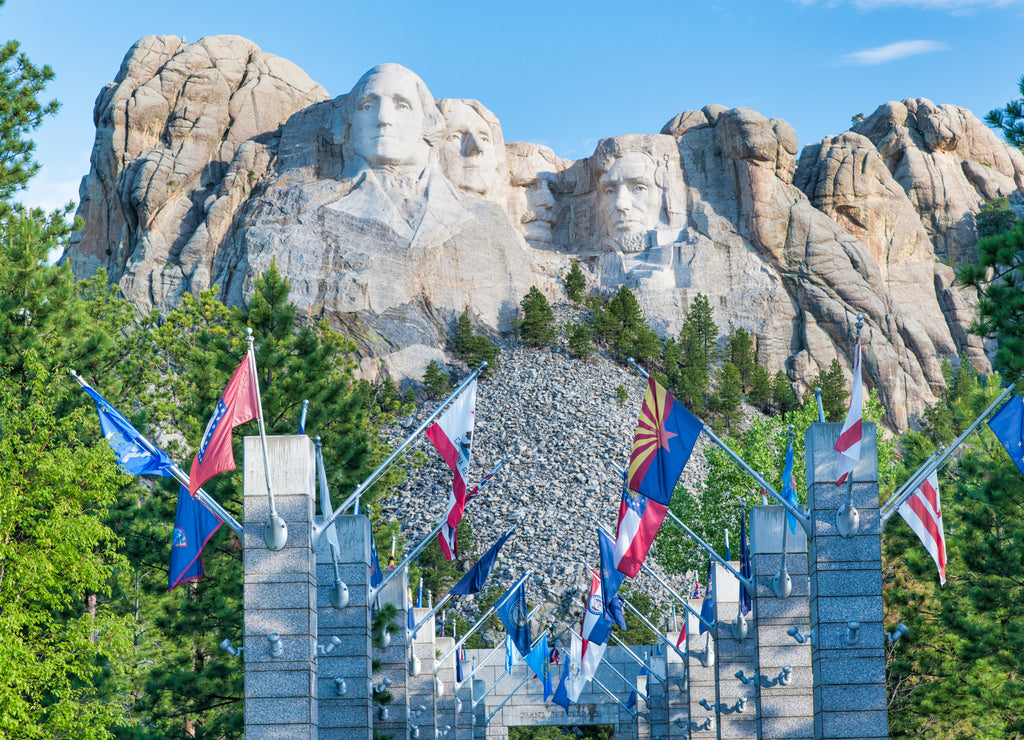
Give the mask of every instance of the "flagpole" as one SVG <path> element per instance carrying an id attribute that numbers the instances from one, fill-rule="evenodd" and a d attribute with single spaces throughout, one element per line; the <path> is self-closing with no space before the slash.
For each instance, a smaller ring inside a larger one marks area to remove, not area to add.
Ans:
<path id="1" fill-rule="evenodd" d="M 480 661 L 479 665 L 473 668 L 469 674 L 471 678 L 475 675 L 476 670 L 486 664 L 494 654 L 505 647 L 503 642 L 497 645 Z M 532 619 L 539 610 L 542 605 L 537 605 L 528 613 L 527 618 Z M 504 671 L 498 679 L 499 680 L 505 675 Z M 488 693 L 486 690 L 484 696 Z M 461 686 L 461 683 L 456 684 Z M 493 689 L 494 684 L 492 684 Z"/>
<path id="2" fill-rule="evenodd" d="M 532 676 L 532 670 L 505 698 L 487 718 L 487 724 L 495 716 L 512 697 Z"/>
<path id="3" fill-rule="evenodd" d="M 354 502 L 358 500 L 366 489 L 373 485 L 405 450 L 460 393 L 488 366 L 485 360 L 422 422 L 420 426 L 409 435 L 355 490 L 333 514 L 330 518 L 318 525 L 314 523 L 312 529 L 312 545 L 315 550 L 320 537 L 325 529 L 333 523 L 343 510 L 347 510 Z"/>
<path id="4" fill-rule="evenodd" d="M 197 491 L 196 496 L 211 512 L 225 523 L 237 535 L 240 541 L 243 537 L 243 526 L 209 494 L 201 488 Z M 190 477 L 173 462 L 168 470 L 172 473 L 172 477 L 187 488 L 190 484 Z M 156 454 L 159 450 L 142 433 L 136 438 L 148 452 Z M 92 388 L 73 368 L 69 372 L 82 388 Z"/>
<path id="5" fill-rule="evenodd" d="M 528 576 L 532 574 L 532 570 L 528 570 L 506 593 L 501 599 L 489 608 L 467 632 L 464 636 L 457 641 L 454 647 L 450 650 L 435 663 L 435 674 L 439 672 L 440 667 L 449 656 L 465 643 L 466 639 L 476 631 L 491 614 L 501 607 L 514 591 L 525 582 Z"/>
<path id="6" fill-rule="evenodd" d="M 786 508 L 788 512 L 794 516 L 804 529 L 809 540 L 812 536 L 812 529 L 809 517 L 783 498 L 760 474 L 755 471 L 720 439 L 707 424 L 701 421 L 702 431 L 706 434 L 749 476 Z M 639 366 L 633 358 L 628 358 L 627 362 L 644 379 L 649 379 L 649 373 Z"/>
<path id="7" fill-rule="evenodd" d="M 506 675 L 511 675 L 506 668 L 484 692 L 479 699 L 472 703 L 474 707 L 495 688 L 497 684 L 501 682 Z M 534 647 L 535 648 L 546 635 L 548 630 L 547 629 L 532 643 L 530 653 Z M 535 612 L 539 609 L 539 605 L 532 610 L 527 618 L 531 618 Z M 505 646 L 503 644 L 499 644 L 494 650 Z M 475 674 L 475 668 L 471 674 Z M 493 649 L 491 655 L 494 651 Z"/>
<path id="8" fill-rule="evenodd" d="M 896 501 L 901 500 L 902 495 L 910 488 L 916 490 L 922 478 L 922 474 L 926 472 L 930 474 L 931 465 L 942 452 L 946 450 L 946 445 L 940 445 L 938 449 L 932 453 L 930 457 L 923 463 L 908 478 L 880 508 L 880 513 L 884 514 L 888 509 L 892 508 L 891 504 Z"/>
<path id="9" fill-rule="evenodd" d="M 635 691 L 635 685 L 630 683 L 630 681 L 609 662 L 604 660 L 604 665 L 622 679 L 626 686 Z M 590 643 L 590 641 L 584 640 L 581 634 L 570 628 L 566 628 L 571 632 L 582 640 Z M 641 663 L 648 671 L 650 674 L 650 667 L 645 662 L 641 661 Z"/>
<path id="10" fill-rule="evenodd" d="M 251 327 L 246 327 L 246 340 L 248 344 L 247 357 L 256 395 L 258 413 L 257 418 L 262 447 L 266 482 L 270 511 L 269 517 L 265 527 L 264 538 L 268 548 L 274 550 L 280 550 L 284 548 L 287 542 L 288 532 L 286 522 L 278 515 L 272 490 L 271 475 L 269 464 L 269 453 L 264 421 L 259 380 L 255 359 L 254 344 L 254 339 Z"/>
<path id="11" fill-rule="evenodd" d="M 898 494 L 885 503 L 881 515 L 881 528 L 884 528 L 886 523 L 905 500 L 915 493 L 921 482 L 951 456 L 954 451 L 965 442 L 968 437 L 1014 389 L 1021 378 L 1010 384 L 952 444 L 934 460 L 929 459 L 901 488 Z"/>
<path id="12" fill-rule="evenodd" d="M 593 683 L 595 683 L 602 689 L 615 701 L 629 713 L 634 719 L 638 716 L 636 710 L 632 710 L 627 706 L 617 697 L 601 682 L 595 676 L 591 679 Z"/>
<path id="13" fill-rule="evenodd" d="M 670 646 L 677 654 L 681 658 L 685 661 L 687 656 L 663 633 L 659 630 L 634 606 L 628 601 L 625 595 L 619 594 L 622 601 L 641 621 L 646 626 L 659 637 L 665 640 L 666 644 Z"/>
<path id="14" fill-rule="evenodd" d="M 860 519 L 859 512 L 853 504 L 853 487 L 855 470 L 850 470 L 847 479 L 846 501 L 839 507 L 836 513 L 836 527 L 840 535 L 845 538 L 849 538 L 855 535 L 859 530 L 859 523 Z M 859 381 L 862 385 L 863 372 L 862 365 L 862 359 L 863 355 L 861 343 L 861 332 L 864 324 L 863 319 L 863 314 L 857 313 L 855 326 L 856 330 L 854 368 L 861 376 L 852 378 L 855 390 Z M 863 407 L 859 411 L 863 419 Z M 785 560 L 785 551 L 782 556 Z"/>
<path id="15" fill-rule="evenodd" d="M 614 641 L 619 646 L 624 649 L 627 654 L 633 658 L 635 662 L 647 669 L 649 674 L 663 684 L 667 683 L 667 679 L 656 672 L 651 666 L 638 656 L 614 634 L 609 631 L 609 638 Z"/>
<path id="16" fill-rule="evenodd" d="M 412 561 L 432 540 L 442 528 L 445 522 L 438 525 L 419 543 L 416 546 L 405 559 L 392 570 L 388 574 L 380 584 L 375 588 L 371 589 L 367 603 L 371 603 L 394 578 L 396 578 Z"/>
<path id="17" fill-rule="evenodd" d="M 666 506 L 666 514 L 676 526 L 682 530 L 713 558 L 737 578 L 749 595 L 753 598 L 755 593 L 754 585 L 752 581 L 744 577 L 733 568 L 730 563 L 720 556 L 712 547 L 696 534 L 684 523 Z M 620 474 L 625 475 L 625 471 L 620 468 L 615 462 L 611 463 Z"/>

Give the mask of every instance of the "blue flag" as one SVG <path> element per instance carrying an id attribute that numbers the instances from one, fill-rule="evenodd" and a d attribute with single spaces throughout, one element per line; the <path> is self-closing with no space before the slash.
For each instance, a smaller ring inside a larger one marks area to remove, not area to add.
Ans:
<path id="1" fill-rule="evenodd" d="M 708 624 L 713 625 L 715 624 L 713 573 L 713 565 L 709 556 L 708 565 L 708 578 L 701 610 L 701 616 Z M 699 628 L 699 634 L 706 632 L 707 628 L 702 621 Z"/>
<path id="2" fill-rule="evenodd" d="M 415 606 L 418 608 L 423 608 L 423 578 L 421 577 L 419 582 L 418 593 Z"/>
<path id="3" fill-rule="evenodd" d="M 782 489 L 781 493 L 782 497 L 796 508 L 800 508 L 795 488 L 795 483 L 793 478 L 794 458 L 793 440 L 791 435 L 789 441 L 785 461 L 785 465 L 782 478 Z M 791 533 L 796 533 L 796 520 L 794 516 L 787 511 L 787 520 Z"/>
<path id="4" fill-rule="evenodd" d="M 634 689 L 630 694 L 627 700 L 626 705 L 627 709 L 631 709 L 635 707 L 637 702 L 637 693 Z"/>
<path id="5" fill-rule="evenodd" d="M 491 547 L 470 570 L 450 591 L 450 595 L 470 595 L 479 592 L 484 586 L 501 548 L 516 529 L 513 527 L 494 543 Z"/>
<path id="6" fill-rule="evenodd" d="M 1016 466 L 1024 473 L 1024 397 L 1018 396 L 1012 396 L 993 416 L 987 423 L 1002 445 Z"/>
<path id="7" fill-rule="evenodd" d="M 530 629 L 524 584 L 521 583 L 515 590 L 506 593 L 499 602 L 496 611 L 515 647 L 521 656 L 526 656 L 530 651 Z"/>
<path id="8" fill-rule="evenodd" d="M 464 657 L 462 648 L 460 648 L 455 652 L 456 674 L 456 683 L 461 684 L 464 680 L 462 664 Z"/>
<path id="9" fill-rule="evenodd" d="M 370 540 L 371 548 L 371 563 L 370 584 L 371 588 L 376 588 L 384 579 L 378 556 L 378 552 L 375 540 L 373 536 L 372 519 L 370 528 L 371 534 Z"/>
<path id="10" fill-rule="evenodd" d="M 526 662 L 534 672 L 537 678 L 541 681 L 543 688 L 543 697 L 546 702 L 553 692 L 552 679 L 550 669 L 547 635 L 545 634 L 525 657 Z"/>
<path id="11" fill-rule="evenodd" d="M 552 702 L 562 707 L 568 716 L 568 709 L 571 702 L 567 694 L 566 684 L 569 676 L 570 666 L 570 660 L 566 657 L 559 683 L 552 696 Z"/>
<path id="12" fill-rule="evenodd" d="M 143 445 L 140 440 L 145 439 L 130 423 L 99 394 L 87 384 L 83 389 L 95 401 L 103 435 L 116 456 L 119 469 L 132 475 L 152 475 L 172 477 L 170 470 L 173 466 L 173 462 L 165 453 L 151 445 Z"/>
<path id="13" fill-rule="evenodd" d="M 740 547 L 740 575 L 749 580 L 752 580 L 752 567 L 746 533 L 746 514 L 744 509 L 741 514 L 741 519 L 740 536 L 741 540 Z M 746 615 L 751 611 L 752 605 L 752 599 L 744 586 L 740 584 L 739 605 L 741 614 Z"/>
<path id="14" fill-rule="evenodd" d="M 221 520 L 188 493 L 187 487 L 180 486 L 171 546 L 168 592 L 182 583 L 200 578 L 205 574 L 201 554 L 204 546 L 222 524 Z"/>
<path id="15" fill-rule="evenodd" d="M 614 622 L 623 630 L 627 629 L 621 603 L 617 595 L 617 591 L 626 576 L 615 568 L 614 553 L 614 544 L 611 539 L 604 531 L 599 529 L 598 533 L 599 541 L 600 571 L 602 594 L 604 605 L 604 618 Z"/>

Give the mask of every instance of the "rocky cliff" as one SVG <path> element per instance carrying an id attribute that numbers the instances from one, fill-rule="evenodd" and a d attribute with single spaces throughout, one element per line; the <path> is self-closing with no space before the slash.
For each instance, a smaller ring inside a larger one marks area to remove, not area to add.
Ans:
<path id="1" fill-rule="evenodd" d="M 971 257 L 975 239 L 973 215 L 987 198 L 1015 193 L 1024 185 L 1024 159 L 966 110 L 921 99 L 887 103 L 848 132 L 799 150 L 792 127 L 749 110 L 713 106 L 676 115 L 659 133 L 605 138 L 589 158 L 571 162 L 536 144 L 503 141 L 499 120 L 477 100 L 434 100 L 422 79 L 394 64 L 369 70 L 348 93 L 332 98 L 295 66 L 238 37 L 209 37 L 189 46 L 175 37 L 149 37 L 132 46 L 114 82 L 102 90 L 96 105 L 97 138 L 80 197 L 85 226 L 65 258 L 80 276 L 104 268 L 140 310 L 169 310 L 185 294 L 217 285 L 229 304 L 247 301 L 253 278 L 274 260 L 292 284 L 292 299 L 309 315 L 323 316 L 359 342 L 365 372 L 419 378 L 429 359 L 443 359 L 447 332 L 454 317 L 468 307 L 481 328 L 507 330 L 520 298 L 535 284 L 552 298 L 561 297 L 560 277 L 573 259 L 582 261 L 592 288 L 609 293 L 624 283 L 635 292 L 652 324 L 665 334 L 677 332 L 696 293 L 710 296 L 719 326 L 742 325 L 755 338 L 759 362 L 803 385 L 836 356 L 848 367 L 853 317 L 864 313 L 867 382 L 880 393 L 894 428 L 904 429 L 943 385 L 940 362 L 966 354 L 981 371 L 989 368 L 985 345 L 965 331 L 975 315 L 975 297 L 957 286 L 950 264 Z"/>

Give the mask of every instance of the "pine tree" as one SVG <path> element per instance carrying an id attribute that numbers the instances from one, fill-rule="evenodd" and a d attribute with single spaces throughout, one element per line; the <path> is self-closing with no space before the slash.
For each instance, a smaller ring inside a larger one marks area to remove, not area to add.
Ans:
<path id="1" fill-rule="evenodd" d="M 570 323 L 566 328 L 568 339 L 568 348 L 573 355 L 585 361 L 588 360 L 595 350 L 590 330 L 586 324 L 574 324 Z"/>
<path id="2" fill-rule="evenodd" d="M 829 367 L 817 375 L 812 383 L 811 388 L 821 388 L 822 404 L 827 422 L 834 422 L 840 421 L 845 418 L 848 408 L 847 400 L 849 393 L 846 389 L 846 380 L 841 366 L 837 359 L 833 358 Z"/>
<path id="3" fill-rule="evenodd" d="M 546 298 L 535 286 L 531 286 L 529 293 L 521 300 L 521 317 L 519 325 L 519 335 L 526 343 L 536 346 L 550 343 L 555 339 L 554 314 L 552 309 Z"/>
<path id="4" fill-rule="evenodd" d="M 423 384 L 429 396 L 436 398 L 440 398 L 446 396 L 450 390 L 450 377 L 442 365 L 435 360 L 431 360 L 425 371 L 423 379 Z"/>
<path id="5" fill-rule="evenodd" d="M 740 417 L 740 407 L 742 400 L 742 384 L 739 371 L 731 362 L 727 362 L 718 375 L 714 406 L 720 417 L 725 430 L 730 430 Z"/>
<path id="6" fill-rule="evenodd" d="M 469 316 L 468 307 L 460 316 L 456 323 L 452 339 L 452 348 L 456 355 L 466 363 L 470 370 L 474 370 L 486 361 L 489 365 L 482 374 L 486 376 L 498 371 L 499 367 L 498 359 L 500 355 L 500 349 L 492 343 L 488 337 L 475 332 Z"/>
<path id="7" fill-rule="evenodd" d="M 579 261 L 573 260 L 569 270 L 565 277 L 566 288 L 570 300 L 575 303 L 579 303 L 583 298 L 586 285 L 586 279 L 579 265 Z"/>
<path id="8" fill-rule="evenodd" d="M 452 337 L 452 349 L 459 357 L 464 359 L 471 352 L 474 333 L 474 329 L 470 320 L 468 307 L 466 308 L 456 321 L 456 325 Z"/>
<path id="9" fill-rule="evenodd" d="M 754 369 L 756 365 L 756 358 L 752 339 L 747 331 L 742 327 L 735 327 L 731 326 L 726 341 L 727 346 L 726 353 L 727 360 L 734 365 L 739 372 L 742 384 L 745 388 L 749 388 L 752 383 Z"/>
<path id="10" fill-rule="evenodd" d="M 755 365 L 752 371 L 750 389 L 747 395 L 747 401 L 766 414 L 770 408 L 772 397 L 772 380 L 771 376 L 765 368 L 759 365 Z"/>
<path id="11" fill-rule="evenodd" d="M 679 344 L 681 357 L 678 383 L 676 387 L 678 398 L 696 414 L 700 415 L 706 410 L 711 384 L 711 372 L 717 344 L 717 329 L 708 299 L 702 294 L 698 294 L 692 304 L 679 335 Z"/>
<path id="12" fill-rule="evenodd" d="M 778 413 L 785 415 L 795 410 L 799 407 L 799 402 L 790 382 L 784 371 L 779 370 L 772 379 L 772 398 L 773 404 Z"/>

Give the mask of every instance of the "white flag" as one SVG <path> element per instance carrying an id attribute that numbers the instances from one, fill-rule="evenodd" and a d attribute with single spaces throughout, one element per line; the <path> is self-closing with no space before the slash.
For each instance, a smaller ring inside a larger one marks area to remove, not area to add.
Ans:
<path id="1" fill-rule="evenodd" d="M 475 406 L 477 383 L 475 378 L 464 391 L 425 433 L 453 472 L 453 484 L 445 520 L 438 536 L 438 543 L 446 559 L 453 560 L 456 548 L 455 531 L 463 515 L 466 499 L 467 482 L 475 417 Z"/>
<path id="2" fill-rule="evenodd" d="M 861 345 L 858 337 L 855 349 L 855 357 L 850 407 L 841 432 L 834 448 L 839 454 L 836 485 L 841 485 L 855 468 L 860 458 L 861 451 L 863 391 L 861 361 Z"/>
<path id="3" fill-rule="evenodd" d="M 899 513 L 919 538 L 935 562 L 939 573 L 940 584 L 944 584 L 946 579 L 945 574 L 946 556 L 937 478 L 937 472 L 933 471 L 914 494 L 906 499 L 898 508 Z"/>
<path id="4" fill-rule="evenodd" d="M 569 671 L 565 684 L 567 697 L 574 703 L 578 701 L 579 696 L 582 691 L 585 681 L 582 675 L 582 642 L 579 636 L 575 632 L 571 632 L 570 637 Z"/>

